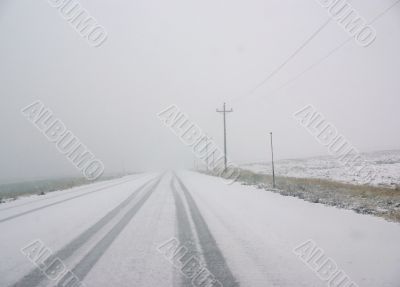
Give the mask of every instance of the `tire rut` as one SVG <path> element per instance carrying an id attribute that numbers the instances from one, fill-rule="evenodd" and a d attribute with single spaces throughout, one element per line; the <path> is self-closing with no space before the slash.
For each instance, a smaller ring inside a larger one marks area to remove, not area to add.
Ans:
<path id="1" fill-rule="evenodd" d="M 132 192 L 132 194 L 111 211 L 110 211 L 104 216 L 94 224 L 53 255 L 48 258 L 45 262 L 47 263 L 51 262 L 55 259 L 58 258 L 63 261 L 67 259 L 73 255 L 75 251 L 81 247 L 90 239 L 100 230 L 119 214 L 121 210 L 132 202 L 136 198 L 140 191 L 146 187 L 150 183 L 161 179 L 161 177 L 157 179 L 152 179 L 146 182 Z M 10 286 L 17 287 L 35 287 L 39 285 L 46 277 L 43 273 L 39 268 L 36 268 L 23 277 L 13 285 Z"/>
<path id="2" fill-rule="evenodd" d="M 50 200 L 63 196 L 73 194 L 71 193 L 85 192 L 86 189 L 89 189 L 91 184 L 87 184 L 87 185 L 72 187 L 72 189 L 76 189 L 77 190 L 72 190 L 67 193 L 54 195 L 50 197 L 44 198 L 38 198 L 38 199 L 12 206 L 8 207 L 0 208 L 0 213 L 4 211 L 13 209 L 29 205 L 38 203 L 43 201 Z M 98 184 L 101 185 L 96 187 L 96 190 L 100 188 L 111 187 L 115 185 L 124 183 L 129 181 L 138 179 L 137 175 L 135 177 L 123 180 L 121 179 L 116 182 L 112 183 L 103 182 L 95 183 L 93 184 Z M 49 192 L 46 193 L 53 193 L 53 191 Z"/>
<path id="3" fill-rule="evenodd" d="M 94 266 L 101 257 L 107 250 L 117 237 L 124 229 L 153 193 L 156 188 L 161 180 L 160 177 L 156 182 L 151 185 L 143 196 L 119 221 L 84 257 L 77 265 L 73 268 L 72 273 L 76 276 L 82 281 Z M 62 282 L 64 278 L 59 281 Z"/>
<path id="4" fill-rule="evenodd" d="M 178 182 L 183 193 L 190 211 L 190 215 L 194 224 L 205 262 L 208 269 L 223 286 L 228 287 L 238 287 L 240 285 L 232 273 L 215 239 L 209 229 L 205 220 L 190 193 L 179 177 L 174 175 Z M 182 214 L 186 213 L 187 220 L 183 220 L 178 215 L 178 211 L 177 212 L 178 230 L 190 228 L 188 216 L 186 212 L 180 211 Z M 185 209 L 183 203 L 181 205 L 179 198 L 176 202 L 177 211 Z"/>
<path id="5" fill-rule="evenodd" d="M 186 254 L 182 257 L 178 259 L 180 264 L 182 264 L 192 256 L 196 256 L 200 253 L 195 244 L 194 243 L 195 236 L 190 224 L 189 217 L 183 202 L 175 187 L 173 183 L 174 179 L 172 177 L 170 186 L 173 192 L 173 195 L 176 207 L 176 213 L 178 228 L 178 238 L 180 243 L 185 245 L 185 247 L 189 247 Z M 181 275 L 181 287 L 187 287 L 192 286 L 191 279 Z"/>
<path id="6" fill-rule="evenodd" d="M 43 206 L 31 209 L 27 211 L 16 214 L 2 219 L 0 219 L 0 223 L 1 223 L 29 214 L 46 208 L 60 204 L 71 200 L 85 196 L 102 190 L 120 185 L 130 181 L 134 179 L 131 179 L 126 181 L 117 183 L 115 184 L 99 188 L 92 191 L 81 194 L 62 200 L 48 204 L 47 204 Z"/>

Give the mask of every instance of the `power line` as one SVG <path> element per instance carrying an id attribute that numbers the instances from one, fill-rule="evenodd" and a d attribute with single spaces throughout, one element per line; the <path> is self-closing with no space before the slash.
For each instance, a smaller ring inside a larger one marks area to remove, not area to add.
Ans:
<path id="1" fill-rule="evenodd" d="M 305 48 L 307 44 L 311 42 L 331 21 L 330 17 L 326 22 L 315 31 L 307 40 L 296 49 L 294 53 L 289 56 L 285 61 L 274 70 L 262 81 L 252 89 L 250 93 L 254 93 L 256 90 L 267 82 L 276 74 L 280 71 L 298 54 Z"/>
<path id="2" fill-rule="evenodd" d="M 276 68 L 263 80 L 252 89 L 248 94 L 249 95 L 242 95 L 237 97 L 233 99 L 234 101 L 246 96 L 253 94 L 259 88 L 267 82 L 274 76 L 279 72 L 295 57 L 321 32 L 331 21 L 332 18 L 329 18 L 328 20 L 323 23 L 320 27 L 297 48 L 283 63 Z"/>
<path id="3" fill-rule="evenodd" d="M 373 23 L 383 16 L 398 4 L 400 3 L 400 0 L 399 0 L 395 2 L 379 14 L 374 18 L 373 19 L 369 24 L 372 24 Z"/>
<path id="4" fill-rule="evenodd" d="M 282 89 L 294 82 L 305 74 L 313 69 L 328 58 L 339 50 L 353 39 L 353 37 L 351 36 L 330 51 L 325 55 L 309 66 L 304 70 L 292 78 L 287 81 L 278 88 L 273 91 L 270 95 L 274 95 Z M 400 3 L 400 0 L 398 0 L 388 7 L 383 11 L 373 18 L 368 24 L 373 24 L 387 13 L 398 4 Z"/>

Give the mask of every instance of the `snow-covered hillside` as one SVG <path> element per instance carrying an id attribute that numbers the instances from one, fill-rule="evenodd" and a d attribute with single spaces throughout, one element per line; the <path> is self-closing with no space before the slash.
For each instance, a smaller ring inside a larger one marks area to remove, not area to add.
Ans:
<path id="1" fill-rule="evenodd" d="M 318 178 L 357 184 L 362 182 L 360 178 L 353 174 L 349 174 L 340 162 L 332 156 L 317 157 L 302 159 L 292 159 L 280 160 L 275 162 L 275 169 L 276 175 L 281 176 L 304 178 Z M 394 188 L 400 185 L 400 150 L 394 150 L 392 151 L 383 151 L 367 153 L 362 154 L 365 164 L 374 170 L 376 176 L 370 184 L 377 186 L 389 186 Z M 252 163 L 240 165 L 243 168 L 255 172 L 265 174 L 271 174 L 271 164 L 268 162 Z"/>

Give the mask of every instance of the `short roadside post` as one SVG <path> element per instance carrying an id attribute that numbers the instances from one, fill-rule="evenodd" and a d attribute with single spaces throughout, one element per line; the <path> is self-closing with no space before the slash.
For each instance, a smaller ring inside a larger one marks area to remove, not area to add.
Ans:
<path id="1" fill-rule="evenodd" d="M 272 171 L 273 187 L 274 188 L 276 187 L 275 180 L 274 162 L 273 143 L 273 136 L 271 131 L 270 134 L 270 138 L 271 154 Z"/>

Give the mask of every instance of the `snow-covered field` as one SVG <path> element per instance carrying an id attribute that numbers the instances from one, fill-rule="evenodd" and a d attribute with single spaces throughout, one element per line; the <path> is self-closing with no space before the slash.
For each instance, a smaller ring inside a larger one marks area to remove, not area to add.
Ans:
<path id="1" fill-rule="evenodd" d="M 349 174 L 340 162 L 332 156 L 323 156 L 304 159 L 289 159 L 276 161 L 275 166 L 275 171 L 278 176 L 282 176 L 302 178 L 317 178 L 356 184 L 363 181 L 353 174 Z M 400 186 L 400 150 L 394 150 L 392 151 L 383 151 L 367 153 L 362 154 L 365 165 L 375 171 L 376 178 L 370 183 L 375 186 L 384 186 L 393 187 Z M 271 163 L 250 163 L 241 165 L 242 168 L 258 173 L 271 174 Z"/>
<path id="2" fill-rule="evenodd" d="M 198 281 L 191 282 L 190 278 L 197 278 L 205 270 L 217 280 L 202 286 L 247 286 L 251 287 L 286 286 L 328 286 L 327 282 L 320 279 L 312 268 L 318 261 L 311 257 L 307 266 L 292 250 L 302 243 L 311 240 L 322 250 L 325 257 L 334 261 L 338 268 L 359 286 L 374 287 L 400 286 L 400 225 L 377 218 L 306 201 L 239 184 L 226 185 L 218 178 L 191 172 L 183 171 L 176 173 L 159 174 L 155 173 L 143 174 L 53 193 L 37 198 L 18 199 L 0 206 L 0 286 L 56 286 L 58 282 L 47 279 L 43 272 L 44 268 L 35 267 L 19 249 L 39 238 L 52 252 L 52 258 L 59 258 L 87 287 L 116 286 L 201 286 Z M 159 248 L 174 239 L 187 249 L 186 255 L 173 258 Z M 189 255 L 195 256 L 202 268 L 194 265 L 182 267 L 182 262 L 187 262 Z M 331 285 L 344 287 L 350 286 L 349 281 L 347 285 Z M 67 275 L 62 274 L 60 278 L 65 279 Z"/>

